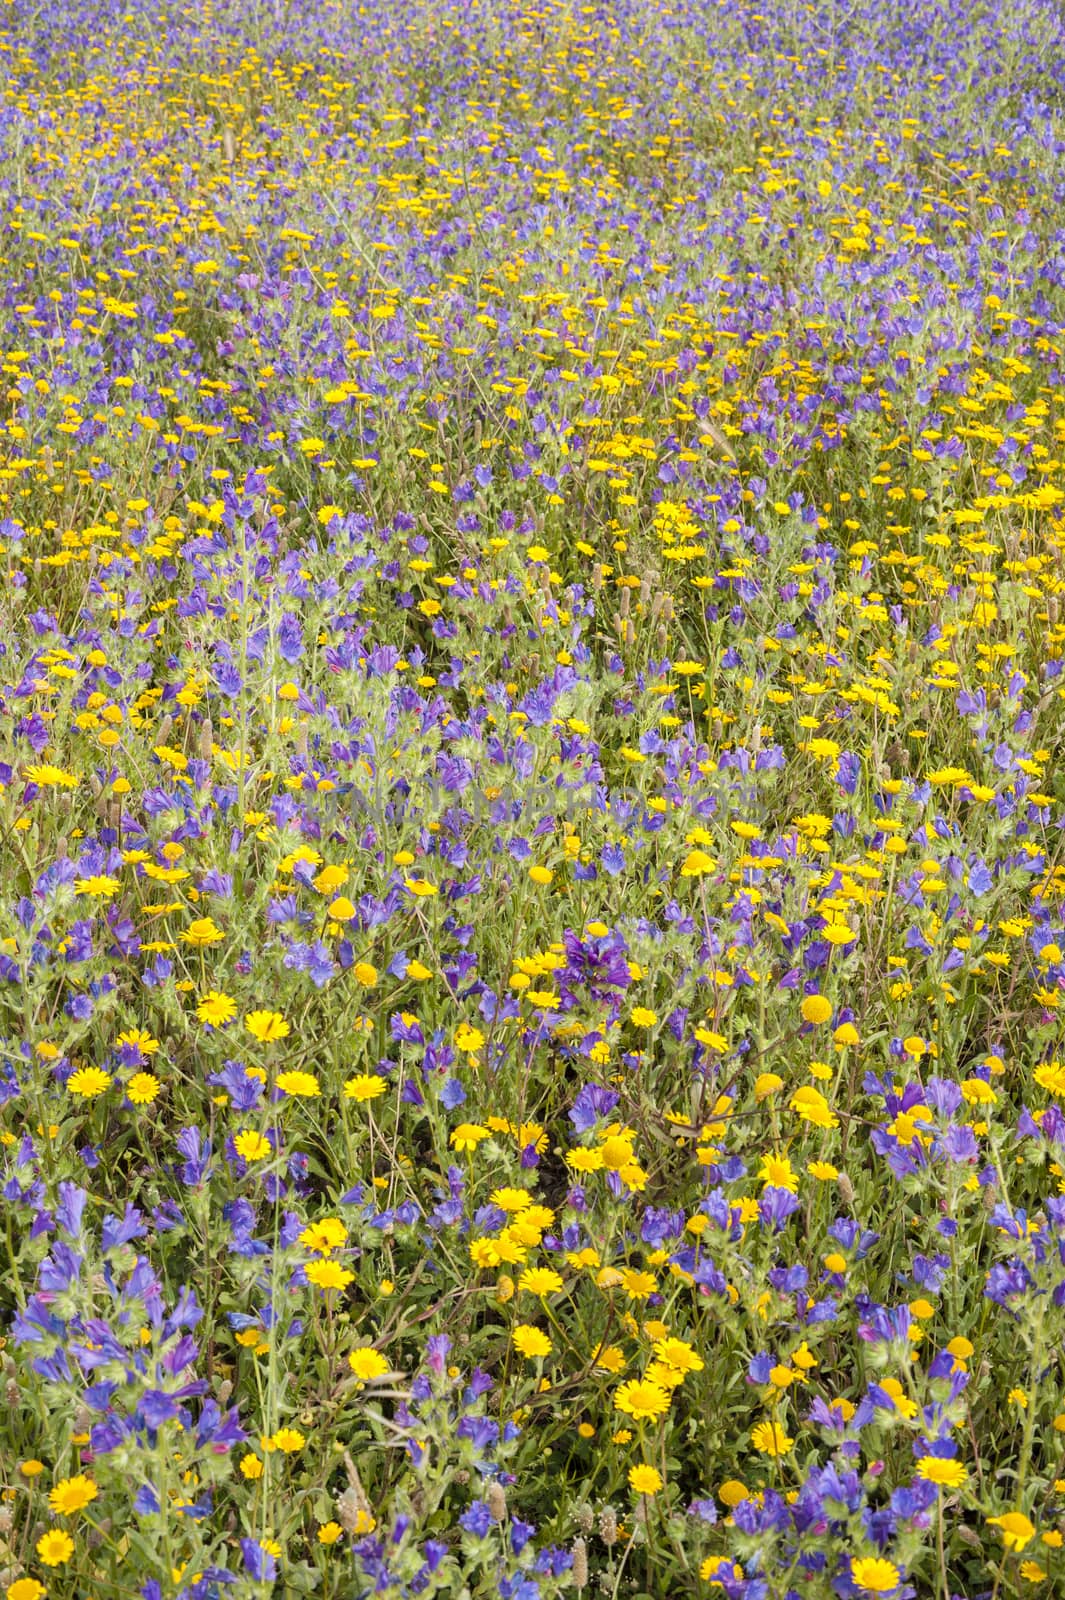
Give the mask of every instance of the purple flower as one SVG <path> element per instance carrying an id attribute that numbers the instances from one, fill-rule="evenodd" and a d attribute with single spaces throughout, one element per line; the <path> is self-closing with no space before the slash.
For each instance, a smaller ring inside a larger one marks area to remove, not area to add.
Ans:
<path id="1" fill-rule="evenodd" d="M 600 1119 L 608 1117 L 618 1103 L 620 1097 L 616 1092 L 598 1084 L 592 1083 L 584 1085 L 578 1093 L 568 1114 L 570 1119 L 578 1133 L 584 1133 L 593 1127 Z"/>
<path id="2" fill-rule="evenodd" d="M 446 1334 L 430 1335 L 426 1345 L 426 1361 L 431 1370 L 439 1376 L 443 1374 L 451 1348 L 451 1340 Z"/>
<path id="3" fill-rule="evenodd" d="M 257 1541 L 249 1538 L 243 1538 L 240 1542 L 241 1550 L 245 1566 L 252 1578 L 257 1581 L 271 1581 L 276 1577 L 277 1571 L 276 1559 Z"/>
<path id="4" fill-rule="evenodd" d="M 979 1145 L 972 1128 L 967 1125 L 950 1124 L 942 1135 L 935 1140 L 932 1147 L 934 1153 L 943 1152 L 952 1163 L 965 1163 L 977 1160 L 979 1156 Z"/>
<path id="5" fill-rule="evenodd" d="M 284 661 L 289 664 L 294 664 L 302 657 L 304 645 L 302 625 L 294 613 L 284 613 L 279 624 L 277 636 L 279 653 Z"/>
<path id="6" fill-rule="evenodd" d="M 490 1530 L 492 1523 L 491 1514 L 487 1502 L 478 1499 L 473 1502 L 467 1510 L 459 1518 L 459 1523 L 464 1530 L 479 1538 L 485 1538 Z"/>
<path id="7" fill-rule="evenodd" d="M 771 1227 L 773 1232 L 779 1232 L 786 1222 L 799 1208 L 799 1197 L 788 1189 L 771 1185 L 766 1187 L 759 1202 L 759 1218 L 762 1223 Z"/>

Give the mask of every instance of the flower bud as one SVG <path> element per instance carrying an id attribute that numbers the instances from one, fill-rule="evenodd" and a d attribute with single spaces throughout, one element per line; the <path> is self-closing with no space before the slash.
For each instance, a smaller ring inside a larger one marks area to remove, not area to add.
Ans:
<path id="1" fill-rule="evenodd" d="M 350 1486 L 336 1500 L 336 1517 L 342 1528 L 350 1535 L 362 1530 L 363 1522 L 362 1508 L 359 1503 L 360 1498 Z"/>
<path id="2" fill-rule="evenodd" d="M 497 1523 L 501 1523 L 507 1516 L 507 1504 L 505 1492 L 501 1484 L 496 1480 L 489 1484 L 486 1494 L 486 1500 L 492 1520 Z"/>

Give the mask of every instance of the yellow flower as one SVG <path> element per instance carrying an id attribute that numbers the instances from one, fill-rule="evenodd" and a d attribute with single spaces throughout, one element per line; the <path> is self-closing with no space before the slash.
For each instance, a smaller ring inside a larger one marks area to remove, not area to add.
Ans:
<path id="1" fill-rule="evenodd" d="M 457 1048 L 467 1053 L 474 1053 L 482 1048 L 485 1042 L 484 1034 L 477 1028 L 463 1021 L 455 1030 L 454 1041 Z"/>
<path id="2" fill-rule="evenodd" d="M 378 977 L 377 969 L 369 962 L 362 961 L 355 964 L 352 970 L 356 981 L 366 987 L 372 987 L 377 983 Z"/>
<path id="3" fill-rule="evenodd" d="M 792 1097 L 789 1105 L 796 1115 L 815 1126 L 830 1129 L 838 1126 L 838 1119 L 823 1095 L 811 1086 L 807 1085 L 799 1088 Z"/>
<path id="4" fill-rule="evenodd" d="M 127 1045 L 134 1047 L 144 1056 L 149 1056 L 157 1052 L 159 1048 L 159 1041 L 143 1030 L 137 1029 L 132 1029 L 119 1034 L 116 1041 L 117 1046 Z"/>
<path id="5" fill-rule="evenodd" d="M 725 1480 L 718 1491 L 718 1495 L 724 1505 L 731 1509 L 749 1498 L 749 1493 L 745 1485 L 738 1480 Z"/>
<path id="6" fill-rule="evenodd" d="M 234 1147 L 238 1155 L 248 1162 L 256 1161 L 267 1157 L 272 1154 L 272 1145 L 263 1135 L 253 1130 L 245 1130 L 237 1134 L 234 1139 Z"/>
<path id="7" fill-rule="evenodd" d="M 530 1324 L 520 1324 L 514 1330 L 512 1338 L 514 1346 L 525 1359 L 543 1358 L 550 1354 L 553 1348 L 551 1340 L 544 1331 Z"/>
<path id="8" fill-rule="evenodd" d="M 35 1458 L 29 1458 L 20 1463 L 19 1470 L 22 1475 L 31 1479 L 40 1475 L 44 1470 L 44 1464 L 39 1460 Z"/>
<path id="9" fill-rule="evenodd" d="M 775 1421 L 763 1421 L 755 1426 L 751 1435 L 751 1442 L 755 1449 L 762 1453 L 774 1458 L 787 1454 L 794 1446 L 794 1440 L 788 1436 L 783 1427 Z"/>
<path id="10" fill-rule="evenodd" d="M 635 1027 L 651 1027 L 658 1021 L 657 1014 L 650 1008 L 635 1006 L 630 1014 L 630 1020 Z"/>
<path id="11" fill-rule="evenodd" d="M 235 1001 L 225 993 L 212 990 L 204 994 L 197 1007 L 196 1017 L 203 1023 L 216 1027 L 223 1027 L 236 1016 L 237 1008 Z"/>
<path id="12" fill-rule="evenodd" d="M 540 1267 L 526 1269 L 521 1275 L 518 1281 L 519 1289 L 541 1297 L 560 1291 L 564 1287 L 562 1277 L 552 1269 Z"/>
<path id="13" fill-rule="evenodd" d="M 257 1480 L 262 1477 L 264 1469 L 263 1464 L 259 1457 L 249 1452 L 240 1460 L 240 1469 L 243 1476 L 250 1481 Z"/>
<path id="14" fill-rule="evenodd" d="M 358 1074 L 346 1080 L 344 1086 L 344 1097 L 361 1104 L 382 1095 L 387 1090 L 387 1079 L 377 1074 Z"/>
<path id="15" fill-rule="evenodd" d="M 559 1008 L 560 998 L 549 991 L 534 990 L 530 988 L 525 992 L 525 999 L 533 1006 L 543 1009 L 551 1010 Z"/>
<path id="16" fill-rule="evenodd" d="M 779 1092 L 784 1086 L 784 1080 L 775 1073 L 768 1072 L 759 1074 L 754 1085 L 755 1098 L 760 1101 L 775 1093 Z"/>
<path id="17" fill-rule="evenodd" d="M 70 1093 L 81 1098 L 94 1098 L 105 1092 L 111 1085 L 113 1080 L 110 1074 L 102 1069 L 94 1067 L 87 1067 L 74 1072 L 67 1082 L 67 1088 Z"/>
<path id="18" fill-rule="evenodd" d="M 347 865 L 339 864 L 332 864 L 323 867 L 313 880 L 315 889 L 323 896 L 332 894 L 349 880 L 350 873 Z"/>
<path id="19" fill-rule="evenodd" d="M 308 1264 L 305 1270 L 307 1280 L 316 1287 L 326 1290 L 342 1290 L 354 1281 L 354 1274 L 341 1266 L 339 1262 L 331 1260 L 317 1260 Z"/>
<path id="20" fill-rule="evenodd" d="M 663 1479 L 657 1469 L 650 1465 L 642 1463 L 630 1468 L 628 1474 L 628 1483 L 633 1493 L 638 1495 L 652 1497 L 658 1493 L 663 1485 Z"/>
<path id="21" fill-rule="evenodd" d="M 37 1540 L 36 1549 L 39 1558 L 44 1565 L 52 1567 L 62 1565 L 68 1562 L 75 1549 L 74 1540 L 64 1531 L 56 1529 L 47 1531 Z"/>
<path id="22" fill-rule="evenodd" d="M 795 1194 L 798 1189 L 798 1178 L 787 1158 L 770 1155 L 764 1158 L 758 1176 L 759 1181 L 766 1185 L 784 1188 Z"/>
<path id="23" fill-rule="evenodd" d="M 655 1420 L 668 1410 L 670 1402 L 669 1392 L 661 1385 L 641 1379 L 635 1379 L 622 1384 L 616 1392 L 614 1399 L 614 1408 L 638 1420 Z"/>
<path id="24" fill-rule="evenodd" d="M 317 1536 L 319 1543 L 325 1546 L 331 1546 L 337 1543 L 343 1536 L 343 1529 L 336 1521 L 331 1521 L 319 1526 Z"/>
<path id="25" fill-rule="evenodd" d="M 43 787 L 76 787 L 79 781 L 78 777 L 50 764 L 28 765 L 23 772 L 24 781 Z"/>
<path id="26" fill-rule="evenodd" d="M 46 1594 L 45 1587 L 36 1579 L 29 1577 L 21 1577 L 6 1587 L 5 1594 L 5 1600 L 41 1600 Z"/>
<path id="27" fill-rule="evenodd" d="M 604 1163 L 603 1156 L 600 1150 L 578 1147 L 566 1154 L 566 1162 L 575 1172 L 587 1173 L 602 1170 Z"/>
<path id="28" fill-rule="evenodd" d="M 710 1556 L 705 1559 L 700 1567 L 700 1577 L 715 1586 L 724 1587 L 725 1582 L 734 1582 L 742 1580 L 743 1570 L 738 1563 L 733 1563 L 727 1556 Z"/>
<path id="29" fill-rule="evenodd" d="M 550 885 L 554 877 L 554 873 L 551 869 L 539 864 L 533 864 L 528 871 L 528 876 L 533 883 L 542 886 Z"/>
<path id="30" fill-rule="evenodd" d="M 624 1370 L 626 1363 L 622 1350 L 617 1345 L 607 1345 L 598 1347 L 593 1358 L 596 1370 L 608 1372 L 616 1376 Z"/>
<path id="31" fill-rule="evenodd" d="M 299 1070 L 291 1070 L 278 1074 L 276 1081 L 277 1088 L 284 1094 L 291 1097 L 316 1097 L 320 1095 L 320 1084 L 315 1074 Z"/>
<path id="32" fill-rule="evenodd" d="M 341 923 L 353 920 L 357 914 L 357 909 L 353 902 L 346 896 L 338 896 L 329 906 L 329 914 L 332 919 Z"/>
<path id="33" fill-rule="evenodd" d="M 104 875 L 97 875 L 75 881 L 75 894 L 81 896 L 91 896 L 106 899 L 112 898 L 121 888 L 120 881 L 112 877 Z"/>
<path id="34" fill-rule="evenodd" d="M 800 1005 L 800 1014 L 805 1022 L 815 1025 L 820 1025 L 829 1020 L 832 1014 L 832 1005 L 825 997 L 819 994 L 812 994 L 804 997 Z"/>
<path id="35" fill-rule="evenodd" d="M 481 1125 L 466 1123 L 462 1123 L 450 1134 L 450 1143 L 452 1147 L 461 1152 L 467 1151 L 474 1152 L 481 1141 L 490 1137 L 489 1130 Z"/>
<path id="36" fill-rule="evenodd" d="M 878 1595 L 892 1593 L 898 1586 L 902 1577 L 899 1570 L 891 1561 L 877 1557 L 851 1559 L 851 1580 L 857 1587 L 868 1594 Z"/>
<path id="37" fill-rule="evenodd" d="M 1027 1516 L 1019 1512 L 1008 1512 L 999 1516 L 986 1518 L 988 1525 L 999 1527 L 1005 1547 L 1019 1552 L 1025 1548 L 1035 1535 L 1036 1529 Z"/>
<path id="38" fill-rule="evenodd" d="M 431 897 L 438 893 L 437 887 L 428 880 L 407 878 L 403 881 L 409 893 L 418 898 Z"/>
<path id="39" fill-rule="evenodd" d="M 181 935 L 182 941 L 199 948 L 204 947 L 221 941 L 224 936 L 211 917 L 195 919 Z"/>
<path id="40" fill-rule="evenodd" d="M 1041 1065 L 1034 1072 L 1035 1081 L 1053 1095 L 1060 1098 L 1065 1098 L 1065 1068 L 1055 1060 Z"/>
<path id="41" fill-rule="evenodd" d="M 653 1348 L 657 1361 L 683 1376 L 690 1372 L 704 1370 L 704 1362 L 695 1350 L 687 1343 L 677 1337 L 665 1337 L 655 1341 Z"/>
<path id="42" fill-rule="evenodd" d="M 931 1456 L 923 1456 L 918 1460 L 916 1470 L 919 1477 L 932 1483 L 950 1488 L 958 1488 L 964 1485 L 968 1477 L 967 1470 L 963 1463 L 953 1459 L 948 1459 Z"/>
<path id="43" fill-rule="evenodd" d="M 600 1152 L 603 1164 L 608 1170 L 618 1172 L 633 1162 L 634 1154 L 631 1136 L 611 1135 L 602 1144 Z"/>
<path id="44" fill-rule="evenodd" d="M 298 1429 L 284 1427 L 262 1441 L 263 1448 L 269 1451 L 279 1451 L 285 1454 L 293 1454 L 302 1449 L 306 1441 L 304 1436 Z"/>
<path id="45" fill-rule="evenodd" d="M 357 1378 L 364 1382 L 372 1381 L 387 1375 L 391 1370 L 389 1362 L 378 1350 L 368 1346 L 355 1349 L 349 1353 L 348 1362 L 350 1368 Z"/>
<path id="46" fill-rule="evenodd" d="M 49 1503 L 51 1510 L 58 1515 L 69 1516 L 75 1514 L 96 1499 L 98 1495 L 97 1485 L 85 1475 L 80 1474 L 71 1478 L 60 1480 L 50 1492 Z"/>
<path id="47" fill-rule="evenodd" d="M 299 1236 L 299 1241 L 306 1249 L 321 1255 L 328 1256 L 332 1250 L 342 1248 L 348 1237 L 348 1231 L 344 1223 L 338 1218 L 325 1218 L 316 1223 L 308 1225 Z"/>
<path id="48" fill-rule="evenodd" d="M 680 876 L 685 877 L 700 877 L 712 871 L 716 864 L 713 858 L 701 849 L 693 849 L 685 858 L 680 867 Z"/>
<path id="49" fill-rule="evenodd" d="M 161 1088 L 160 1080 L 152 1073 L 143 1071 L 132 1076 L 126 1085 L 126 1095 L 132 1105 L 144 1105 L 151 1104 L 159 1095 Z"/>
<path id="50" fill-rule="evenodd" d="M 916 1402 L 909 1398 L 899 1380 L 891 1376 L 885 1376 L 881 1381 L 880 1385 L 891 1400 L 895 1410 L 908 1419 L 916 1415 L 919 1408 Z"/>
<path id="51" fill-rule="evenodd" d="M 248 1031 L 260 1042 L 265 1043 L 280 1040 L 288 1036 L 291 1031 L 289 1024 L 280 1013 L 267 1010 L 256 1010 L 245 1014 L 244 1023 Z"/>

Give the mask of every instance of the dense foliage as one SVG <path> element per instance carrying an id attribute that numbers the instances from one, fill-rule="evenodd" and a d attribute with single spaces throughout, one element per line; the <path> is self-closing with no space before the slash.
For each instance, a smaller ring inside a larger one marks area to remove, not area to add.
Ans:
<path id="1" fill-rule="evenodd" d="M 0 1426 L 0 1590 L 11 1600 L 212 1600 L 255 1595 L 803 1599 L 1065 1593 L 1065 771 L 1065 372 L 1065 25 L 1051 0 L 395 1 L 9 0 L 0 13 L 0 309 L 5 400 L 0 427 L 0 1299 L 6 1403 Z"/>

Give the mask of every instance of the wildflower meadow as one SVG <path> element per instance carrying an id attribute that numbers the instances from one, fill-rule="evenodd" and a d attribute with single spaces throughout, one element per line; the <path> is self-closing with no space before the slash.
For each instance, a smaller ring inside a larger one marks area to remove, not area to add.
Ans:
<path id="1" fill-rule="evenodd" d="M 0 1572 L 3 1600 L 407 1599 L 990 1600 L 1065 1592 L 1065 13 L 1049 0 L 7 0 L 0 4 Z"/>

